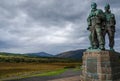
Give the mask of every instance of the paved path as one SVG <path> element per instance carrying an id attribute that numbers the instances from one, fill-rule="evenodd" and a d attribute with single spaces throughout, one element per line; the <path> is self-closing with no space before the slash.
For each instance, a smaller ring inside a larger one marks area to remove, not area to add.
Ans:
<path id="1" fill-rule="evenodd" d="M 63 78 L 59 79 L 49 80 L 47 81 L 80 81 L 80 76 L 74 76 L 72 77 Z"/>
<path id="2" fill-rule="evenodd" d="M 34 77 L 22 79 L 16 80 L 8 80 L 11 81 L 80 81 L 79 78 L 80 80 L 79 76 L 80 78 L 80 71 L 73 71 L 73 69 L 70 69 L 65 72 L 59 75 L 54 76 L 50 76 L 38 77 Z"/>

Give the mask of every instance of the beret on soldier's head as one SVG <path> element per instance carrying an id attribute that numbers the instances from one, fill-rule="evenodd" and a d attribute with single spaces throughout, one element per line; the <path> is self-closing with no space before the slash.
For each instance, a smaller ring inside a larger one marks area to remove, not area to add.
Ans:
<path id="1" fill-rule="evenodd" d="M 105 5 L 105 9 L 106 8 L 110 9 L 110 5 L 108 3 Z"/>
<path id="2" fill-rule="evenodd" d="M 92 1 L 91 6 L 96 6 L 97 8 L 97 5 L 94 1 L 93 3 Z"/>

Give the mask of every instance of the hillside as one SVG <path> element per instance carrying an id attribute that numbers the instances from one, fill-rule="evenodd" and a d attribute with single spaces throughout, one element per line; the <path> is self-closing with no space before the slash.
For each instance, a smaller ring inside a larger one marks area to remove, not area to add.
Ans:
<path id="1" fill-rule="evenodd" d="M 78 60 L 68 59 L 70 58 L 65 58 L 51 57 L 40 57 L 34 56 L 30 56 L 23 54 L 14 54 L 4 53 L 0 53 L 0 62 L 4 62 L 17 63 L 25 62 L 30 63 L 36 62 L 37 63 L 48 63 L 61 62 L 68 62 L 66 63 L 71 62 L 78 62 Z"/>
<path id="2" fill-rule="evenodd" d="M 53 57 L 54 55 L 46 53 L 47 52 L 40 52 L 36 53 L 29 53 L 24 55 L 30 56 L 43 57 Z"/>
<path id="3" fill-rule="evenodd" d="M 84 51 L 85 51 L 85 49 L 81 49 L 79 50 L 69 51 L 61 53 L 57 55 L 56 56 L 56 57 L 65 58 L 77 59 L 81 59 Z"/>
<path id="4" fill-rule="evenodd" d="M 0 55 L 13 56 L 22 56 L 35 57 L 53 57 L 54 55 L 43 52 L 35 53 L 29 53 L 25 54 L 27 53 L 23 54 L 12 53 L 0 52 Z"/>

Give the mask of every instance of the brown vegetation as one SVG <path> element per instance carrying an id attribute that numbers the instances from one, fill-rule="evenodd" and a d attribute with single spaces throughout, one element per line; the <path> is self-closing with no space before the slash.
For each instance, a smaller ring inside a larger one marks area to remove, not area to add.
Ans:
<path id="1" fill-rule="evenodd" d="M 10 77 L 14 77 L 23 75 L 23 76 L 25 75 L 29 75 L 37 73 L 41 73 L 51 71 L 53 71 L 65 68 L 66 67 L 74 67 L 80 65 L 80 63 L 9 63 L 3 62 L 5 63 L 0 63 L 0 78 Z"/>

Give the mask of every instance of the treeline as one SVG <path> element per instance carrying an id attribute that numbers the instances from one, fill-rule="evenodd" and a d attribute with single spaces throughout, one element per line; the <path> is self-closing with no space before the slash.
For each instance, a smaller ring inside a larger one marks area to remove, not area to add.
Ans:
<path id="1" fill-rule="evenodd" d="M 69 59 L 60 58 L 52 57 L 38 57 L 40 58 L 36 57 L 38 58 L 33 57 L 29 57 L 15 56 L 0 56 L 0 62 L 12 62 L 16 63 L 25 62 L 30 63 L 34 62 L 39 63 L 49 63 L 60 62 L 64 63 L 65 62 L 70 63 L 74 62 L 72 63 L 77 62 L 81 62 L 81 60 Z"/>

